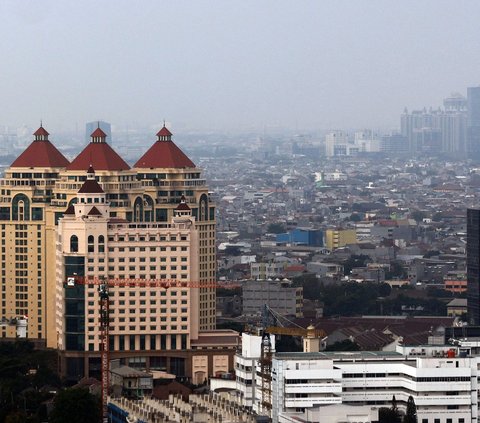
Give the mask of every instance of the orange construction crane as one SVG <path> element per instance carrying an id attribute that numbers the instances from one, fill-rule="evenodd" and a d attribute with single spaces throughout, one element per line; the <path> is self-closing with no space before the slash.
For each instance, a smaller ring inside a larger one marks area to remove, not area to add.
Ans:
<path id="1" fill-rule="evenodd" d="M 305 338 L 315 338 L 324 339 L 327 335 L 323 329 L 315 329 L 311 324 L 308 328 L 303 328 L 299 326 L 293 327 L 277 326 L 281 319 L 288 323 L 293 324 L 289 319 L 277 313 L 266 304 L 264 304 L 262 315 L 262 342 L 260 362 L 260 374 L 261 382 L 260 386 L 261 392 L 261 409 L 263 414 L 271 418 L 272 406 L 272 390 L 271 386 L 272 380 L 272 356 L 270 334 L 276 335 L 299 336 Z"/>
<path id="2" fill-rule="evenodd" d="M 297 336 L 305 337 L 313 335 L 315 338 L 325 338 L 327 335 L 324 330 L 320 329 L 315 329 L 311 330 L 307 328 L 291 327 L 272 326 L 268 326 L 265 331 L 270 334 L 280 335 Z"/>
<path id="3" fill-rule="evenodd" d="M 109 287 L 153 287 L 168 289 L 169 288 L 218 288 L 219 286 L 218 282 L 214 281 L 183 281 L 172 279 L 126 279 L 112 278 L 108 279 L 86 276 L 73 276 L 67 277 L 66 284 L 67 287 L 73 287 L 77 285 L 106 285 Z"/>
<path id="4" fill-rule="evenodd" d="M 108 400 L 109 378 L 109 300 L 108 285 L 102 283 L 99 287 L 99 292 L 100 298 L 99 302 L 100 306 L 100 317 L 101 339 L 101 377 L 102 399 L 102 413 L 103 423 L 108 423 Z"/>
<path id="5" fill-rule="evenodd" d="M 109 338 L 109 288 L 118 287 L 128 288 L 143 287 L 151 287 L 167 289 L 172 288 L 217 288 L 219 284 L 215 281 L 184 281 L 165 279 L 117 279 L 119 278 L 108 279 L 86 276 L 88 277 L 74 275 L 67 277 L 65 284 L 66 289 L 72 288 L 78 285 L 89 286 L 98 286 L 99 296 L 100 315 L 101 357 L 101 377 L 102 399 L 101 403 L 102 409 L 102 423 L 108 423 L 108 400 L 109 378 L 109 357 L 110 353 Z"/>

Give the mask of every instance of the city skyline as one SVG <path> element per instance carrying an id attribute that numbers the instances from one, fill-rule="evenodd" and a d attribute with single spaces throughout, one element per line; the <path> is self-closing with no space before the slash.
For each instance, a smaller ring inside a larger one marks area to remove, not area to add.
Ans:
<path id="1" fill-rule="evenodd" d="M 164 118 L 186 128 L 224 130 L 248 127 L 334 128 L 349 127 L 396 127 L 400 110 L 440 104 L 444 96 L 463 87 L 479 85 L 480 81 L 476 73 L 480 59 L 478 45 L 479 31 L 475 21 L 480 5 L 472 0 L 453 5 L 447 2 L 374 2 L 358 4 L 339 2 L 322 4 L 261 2 L 222 3 L 218 2 L 164 3 L 146 2 L 141 9 L 127 3 L 66 3 L 5 2 L 0 7 L 5 18 L 0 34 L 8 41 L 1 50 L 7 66 L 3 69 L 0 85 L 3 95 L 3 124 L 18 126 L 44 119 L 53 132 L 73 128 L 76 124 L 101 118 L 113 123 L 133 121 L 143 125 L 158 125 Z M 434 9 L 436 20 L 423 19 Z M 26 95 L 18 96 L 18 86 L 22 87 Z"/>

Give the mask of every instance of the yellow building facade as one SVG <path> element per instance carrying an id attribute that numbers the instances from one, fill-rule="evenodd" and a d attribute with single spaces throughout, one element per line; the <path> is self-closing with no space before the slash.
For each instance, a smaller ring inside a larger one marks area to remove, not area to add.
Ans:
<path id="1" fill-rule="evenodd" d="M 353 244 L 357 243 L 356 233 L 355 229 L 327 229 L 325 233 L 326 243 L 326 247 L 331 251 L 338 248 L 343 247 L 349 244 Z"/>

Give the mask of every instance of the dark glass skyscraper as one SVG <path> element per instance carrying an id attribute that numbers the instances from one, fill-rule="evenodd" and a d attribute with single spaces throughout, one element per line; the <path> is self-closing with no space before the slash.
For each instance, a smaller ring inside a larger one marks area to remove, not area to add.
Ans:
<path id="1" fill-rule="evenodd" d="M 468 309 L 468 320 L 471 325 L 480 325 L 480 209 L 467 209 L 467 287 Z"/>
<path id="2" fill-rule="evenodd" d="M 480 86 L 478 87 L 467 87 L 467 108 L 468 112 L 467 117 L 467 135 L 468 151 L 473 159 L 480 159 Z"/>

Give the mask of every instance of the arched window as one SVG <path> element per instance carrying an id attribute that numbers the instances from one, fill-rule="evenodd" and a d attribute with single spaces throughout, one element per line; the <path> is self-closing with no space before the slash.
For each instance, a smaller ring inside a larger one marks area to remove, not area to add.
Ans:
<path id="1" fill-rule="evenodd" d="M 87 240 L 88 246 L 88 251 L 89 253 L 94 252 L 94 237 L 93 235 L 89 235 Z"/>
<path id="2" fill-rule="evenodd" d="M 103 235 L 100 235 L 98 238 L 98 252 L 100 253 L 104 253 L 105 249 L 105 239 Z"/>
<path id="3" fill-rule="evenodd" d="M 149 222 L 153 221 L 154 211 L 154 203 L 152 197 L 148 196 L 149 195 L 144 195 L 144 220 L 145 222 Z"/>
<path id="4" fill-rule="evenodd" d="M 208 218 L 208 198 L 206 194 L 204 194 L 200 197 L 199 206 L 199 221 L 206 221 Z"/>
<path id="5" fill-rule="evenodd" d="M 134 221 L 137 222 L 142 222 L 143 220 L 143 201 L 141 197 L 137 197 L 134 204 Z"/>
<path id="6" fill-rule="evenodd" d="M 26 195 L 22 194 L 17 194 L 12 201 L 12 220 L 20 220 L 18 221 L 30 220 L 30 200 Z"/>
<path id="7" fill-rule="evenodd" d="M 70 238 L 70 252 L 78 252 L 78 238 L 76 235 L 72 235 Z"/>

